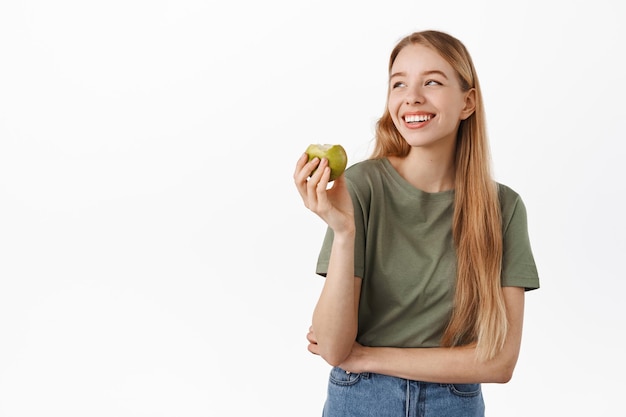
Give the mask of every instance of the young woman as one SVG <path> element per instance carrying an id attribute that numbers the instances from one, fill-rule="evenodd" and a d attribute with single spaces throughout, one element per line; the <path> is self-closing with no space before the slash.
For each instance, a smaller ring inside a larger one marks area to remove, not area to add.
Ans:
<path id="1" fill-rule="evenodd" d="M 400 41 L 390 54 L 387 108 L 377 124 L 375 149 L 371 158 L 354 164 L 328 188 L 330 171 L 327 160 L 299 158 L 293 178 L 305 205 L 329 225 L 315 271 L 326 278 L 307 335 L 310 352 L 320 355 L 332 366 L 323 416 L 484 416 L 481 383 L 506 383 L 513 375 L 521 344 L 525 291 L 539 287 L 539 281 L 529 241 L 525 207 L 517 192 L 492 180 L 481 91 L 473 62 L 463 43 L 448 34 L 436 31 L 415 32 Z"/>

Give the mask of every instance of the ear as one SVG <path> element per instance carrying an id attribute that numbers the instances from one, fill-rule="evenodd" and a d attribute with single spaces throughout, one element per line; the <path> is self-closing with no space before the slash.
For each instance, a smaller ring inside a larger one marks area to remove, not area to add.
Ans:
<path id="1" fill-rule="evenodd" d="M 465 105 L 461 112 L 460 117 L 462 121 L 470 117 L 474 113 L 476 105 L 476 92 L 475 88 L 472 88 L 466 92 L 464 100 Z"/>

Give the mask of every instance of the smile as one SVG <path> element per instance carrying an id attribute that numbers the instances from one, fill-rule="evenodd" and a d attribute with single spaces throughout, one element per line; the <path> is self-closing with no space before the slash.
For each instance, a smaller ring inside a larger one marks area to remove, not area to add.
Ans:
<path id="1" fill-rule="evenodd" d="M 426 114 L 421 114 L 419 115 L 405 115 L 404 117 L 404 121 L 409 124 L 414 123 L 418 123 L 425 122 L 430 120 L 435 116 L 431 114 L 425 115 Z"/>

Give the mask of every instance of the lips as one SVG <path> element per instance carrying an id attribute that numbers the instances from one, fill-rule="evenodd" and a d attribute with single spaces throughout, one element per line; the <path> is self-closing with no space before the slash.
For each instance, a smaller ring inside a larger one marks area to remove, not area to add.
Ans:
<path id="1" fill-rule="evenodd" d="M 423 112 L 418 112 L 416 113 L 407 113 L 402 117 L 406 125 L 410 127 L 418 127 L 422 126 L 434 118 L 437 115 Z"/>

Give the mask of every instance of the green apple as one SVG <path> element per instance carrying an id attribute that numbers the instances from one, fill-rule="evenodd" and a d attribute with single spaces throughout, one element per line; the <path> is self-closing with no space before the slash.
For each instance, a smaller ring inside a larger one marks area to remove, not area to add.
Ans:
<path id="1" fill-rule="evenodd" d="M 341 175 L 345 171 L 347 164 L 347 154 L 344 148 L 338 144 L 310 144 L 305 152 L 308 156 L 309 161 L 316 157 L 321 158 L 327 158 L 331 172 L 329 181 L 333 181 Z M 316 171 L 314 170 L 311 175 Z"/>

